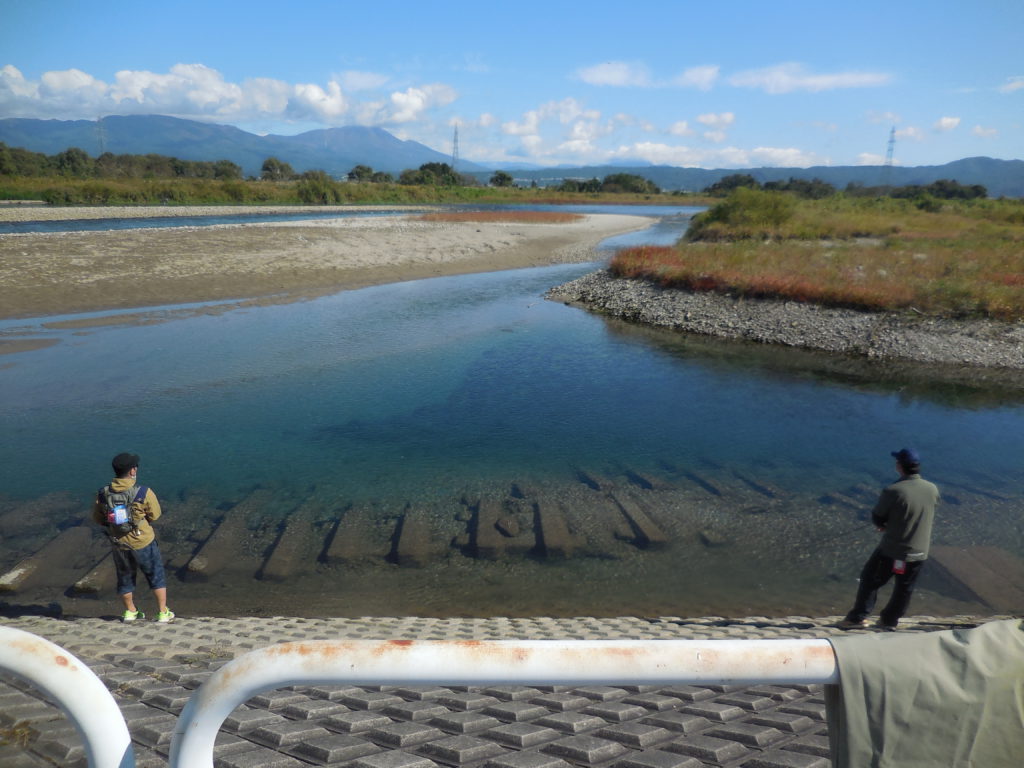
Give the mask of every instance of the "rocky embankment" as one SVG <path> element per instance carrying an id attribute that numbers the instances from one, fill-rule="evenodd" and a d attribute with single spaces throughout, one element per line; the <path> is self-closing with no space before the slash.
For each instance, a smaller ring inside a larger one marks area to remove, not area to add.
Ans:
<path id="1" fill-rule="evenodd" d="M 872 313 L 778 300 L 749 299 L 663 288 L 645 280 L 615 278 L 604 269 L 551 289 L 547 297 L 627 320 L 676 330 L 719 337 L 818 350 L 881 360 L 901 360 L 924 364 L 1024 372 L 1024 323 L 1002 323 L 980 320 L 963 321 L 893 313 Z"/>

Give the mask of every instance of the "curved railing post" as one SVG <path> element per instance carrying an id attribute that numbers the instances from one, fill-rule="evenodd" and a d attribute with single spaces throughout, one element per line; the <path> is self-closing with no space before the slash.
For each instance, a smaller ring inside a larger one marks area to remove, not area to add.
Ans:
<path id="1" fill-rule="evenodd" d="M 284 643 L 245 653 L 219 669 L 194 693 L 179 716 L 171 742 L 169 768 L 212 768 L 214 743 L 222 723 L 233 710 L 259 692 L 291 685 L 334 683 L 423 685 L 504 684 L 584 685 L 714 683 L 718 684 L 759 683 L 833 683 L 839 681 L 836 660 L 830 642 L 818 639 L 781 640 L 463 641 L 364 640 L 313 641 Z"/>
<path id="2" fill-rule="evenodd" d="M 123 716 L 109 691 L 88 666 L 64 649 L 45 639 L 29 632 L 0 625 L 0 667 L 26 680 L 51 698 L 71 720 L 83 739 L 88 763 L 91 768 L 134 768 L 135 762 L 129 732 Z"/>

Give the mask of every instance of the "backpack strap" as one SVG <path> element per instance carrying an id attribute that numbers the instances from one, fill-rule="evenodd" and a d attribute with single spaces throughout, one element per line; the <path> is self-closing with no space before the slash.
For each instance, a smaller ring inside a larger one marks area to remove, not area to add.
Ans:
<path id="1" fill-rule="evenodd" d="M 132 503 L 136 503 L 143 504 L 149 489 L 145 486 L 137 486 L 137 491 L 133 500 Z"/>

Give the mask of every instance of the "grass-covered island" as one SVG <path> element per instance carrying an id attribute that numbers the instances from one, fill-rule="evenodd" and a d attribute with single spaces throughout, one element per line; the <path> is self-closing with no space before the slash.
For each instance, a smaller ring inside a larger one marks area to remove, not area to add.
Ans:
<path id="1" fill-rule="evenodd" d="M 788 193 L 741 188 L 695 218 L 687 236 L 674 246 L 626 248 L 615 256 L 607 270 L 554 289 L 550 296 L 635 321 L 692 332 L 886 359 L 1024 370 L 1024 200 L 861 197 L 839 194 L 819 199 L 801 199 Z"/>

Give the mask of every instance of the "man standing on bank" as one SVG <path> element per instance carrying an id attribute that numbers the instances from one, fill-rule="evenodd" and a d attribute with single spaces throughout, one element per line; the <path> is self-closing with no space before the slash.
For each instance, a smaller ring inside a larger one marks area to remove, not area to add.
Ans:
<path id="1" fill-rule="evenodd" d="M 145 614 L 136 607 L 133 597 L 138 569 L 142 571 L 158 602 L 157 622 L 170 622 L 176 615 L 167 608 L 165 573 L 161 555 L 151 523 L 161 517 L 161 507 L 152 489 L 137 484 L 139 456 L 131 453 L 120 453 L 111 461 L 115 477 L 110 484 L 99 490 L 93 510 L 93 520 L 105 527 L 112 544 L 112 554 L 117 576 L 117 592 L 122 598 L 124 609 L 122 621 L 131 622 L 145 618 Z"/>
<path id="2" fill-rule="evenodd" d="M 875 625 L 880 629 L 894 631 L 909 605 L 915 582 L 928 555 L 935 510 L 939 500 L 938 487 L 920 476 L 920 457 L 914 449 L 904 448 L 892 453 L 900 479 L 883 490 L 872 513 L 873 522 L 883 534 L 881 541 L 862 569 L 854 606 L 837 626 L 848 629 L 864 627 L 876 601 L 878 590 L 894 576 L 895 580 L 892 594 Z"/>

